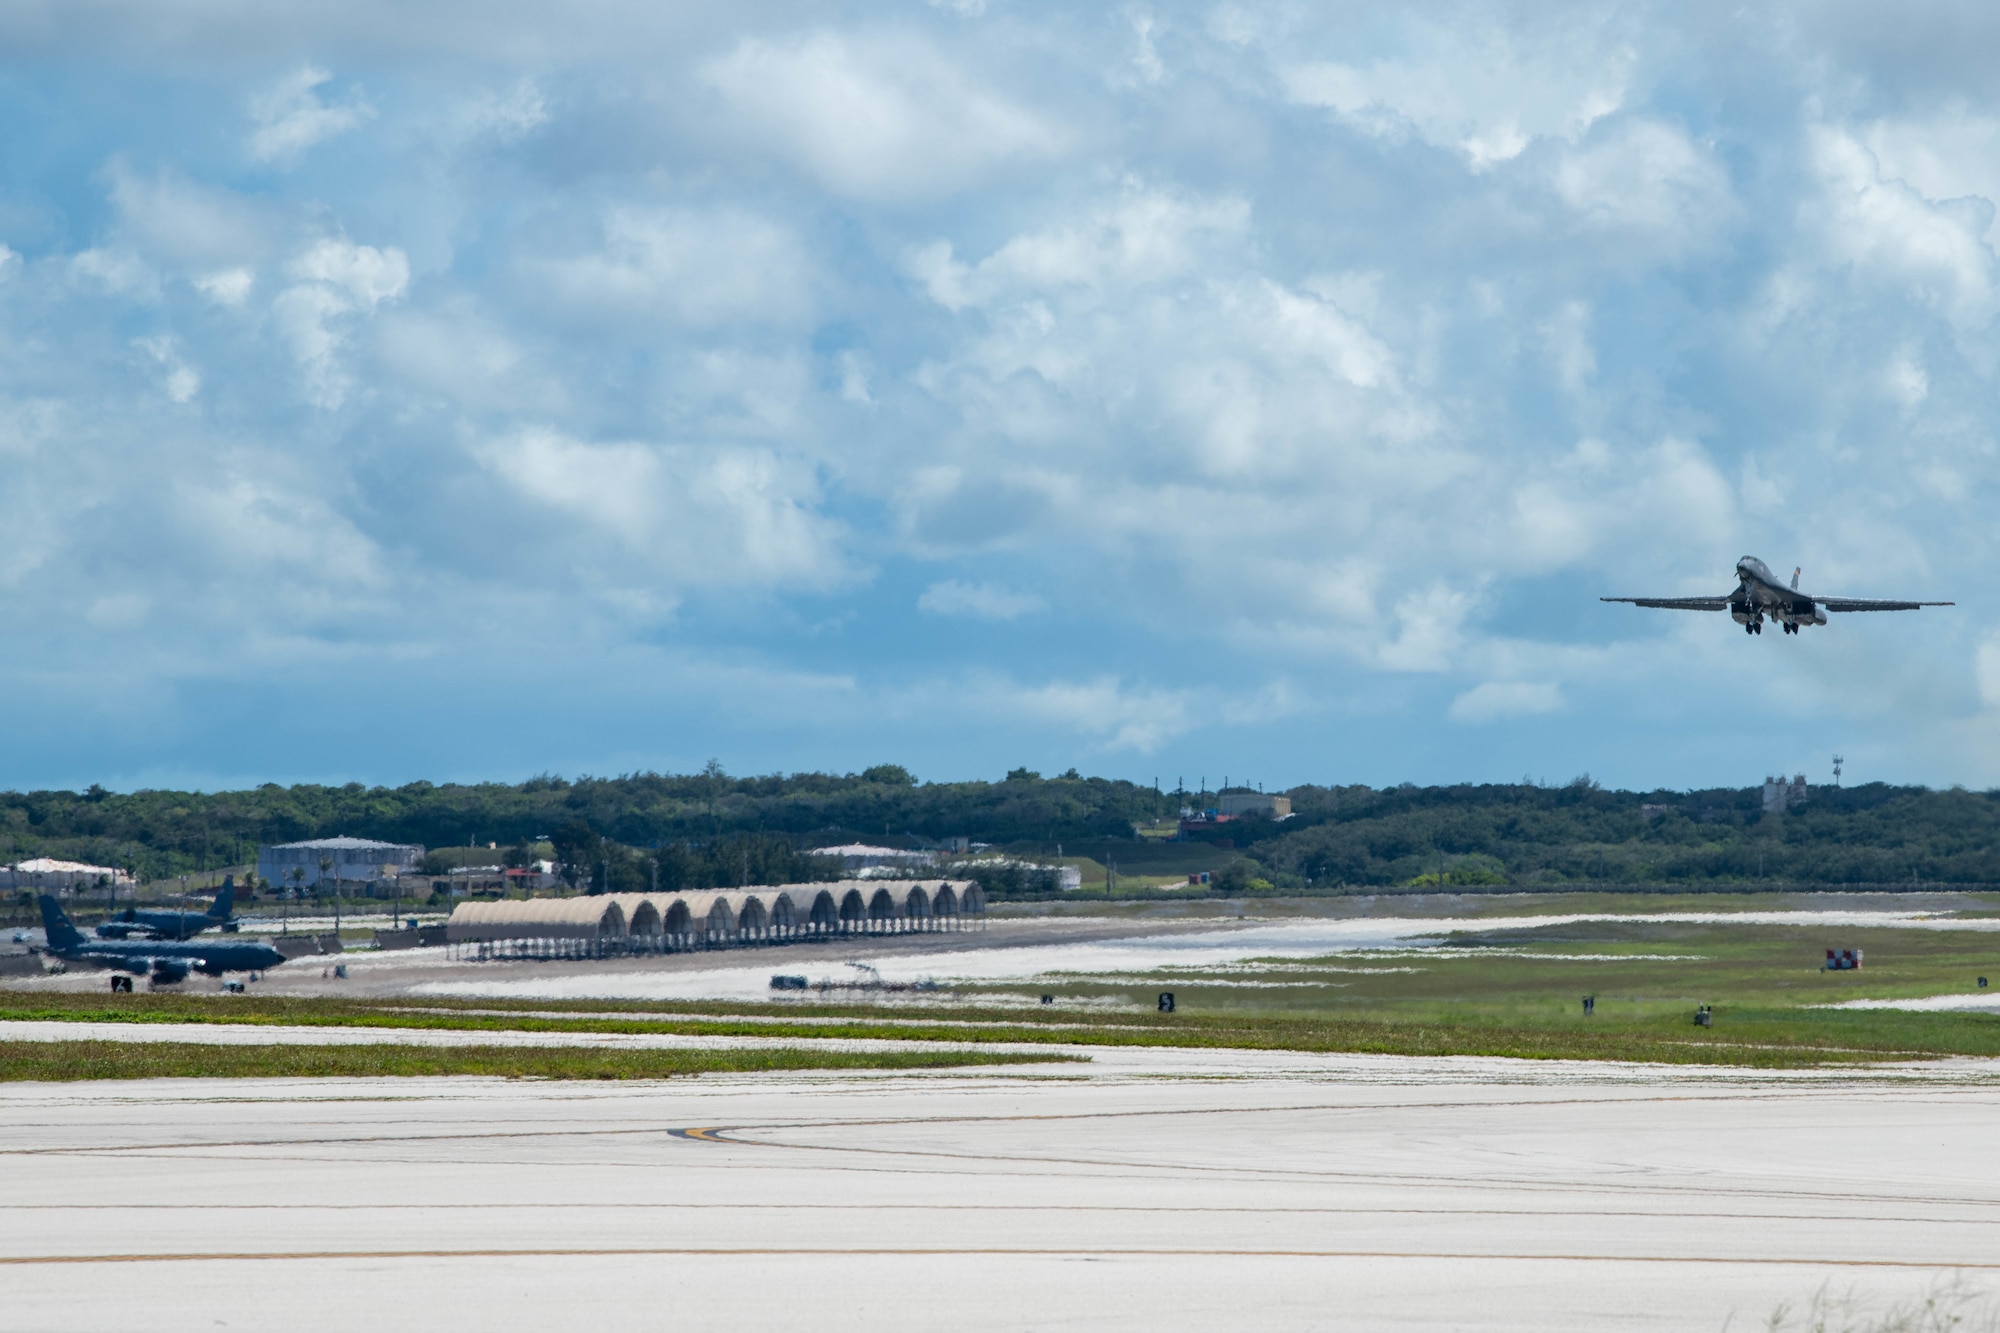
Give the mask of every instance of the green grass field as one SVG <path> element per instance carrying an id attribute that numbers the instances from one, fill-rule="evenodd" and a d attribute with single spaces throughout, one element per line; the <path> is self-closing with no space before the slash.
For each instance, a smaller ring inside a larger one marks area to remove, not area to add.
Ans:
<path id="1" fill-rule="evenodd" d="M 174 1077 L 401 1077 L 455 1075 L 566 1080 L 587 1079 L 658 1079 L 720 1073 L 826 1070 L 906 1070 L 986 1066 L 1070 1058 L 985 1051 L 894 1051 L 875 1053 L 781 1047 L 743 1050 L 585 1050 L 554 1048 L 481 1047 L 436 1048 L 411 1045 L 214 1045 L 202 1043 L 77 1040 L 52 1042 L 0 1041 L 0 1081 L 63 1081 Z"/>
<path id="2" fill-rule="evenodd" d="M 1971 928 L 1802 928 L 1786 925 L 1604 919 L 1555 925 L 1518 923 L 1517 914 L 1499 910 L 1428 946 L 1118 975 L 1067 976 L 971 988 L 932 997 L 839 1004 L 597 1001 L 318 1000 L 210 995 L 0 992 L 0 1019 L 285 1024 L 478 1031 L 673 1033 L 693 1035 L 945 1041 L 989 1049 L 996 1044 L 1140 1045 L 1723 1063 L 1770 1067 L 2000 1054 L 2000 1014 L 1827 1008 L 1843 1001 L 1978 993 L 1977 977 L 1990 976 L 2000 997 L 2000 932 Z M 1705 894 L 1692 902 L 1616 899 L 1626 912 L 1788 906 L 1766 900 L 1722 903 Z M 1828 947 L 1863 949 L 1864 970 L 1832 973 L 1820 968 Z M 1178 1012 L 1157 1014 L 1152 1000 L 1163 989 L 1176 993 Z M 1713 1026 L 1695 1027 L 1692 1014 L 1700 1004 L 1713 1006 Z M 1566 909 L 1605 911 L 1565 895 Z"/>

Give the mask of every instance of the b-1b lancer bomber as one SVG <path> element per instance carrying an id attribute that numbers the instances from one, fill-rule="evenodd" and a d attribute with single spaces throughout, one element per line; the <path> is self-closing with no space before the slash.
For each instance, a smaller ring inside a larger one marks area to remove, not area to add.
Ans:
<path id="1" fill-rule="evenodd" d="M 1951 606 L 1954 602 L 1864 599 L 1812 596 L 1797 589 L 1801 570 L 1795 568 L 1788 587 L 1759 558 L 1746 555 L 1736 563 L 1739 586 L 1731 593 L 1717 597 L 1646 598 L 1642 597 L 1604 597 L 1599 600 L 1655 608 L 1728 612 L 1749 634 L 1760 634 L 1766 616 L 1782 625 L 1784 633 L 1795 634 L 1805 625 L 1826 625 L 1828 612 L 1903 611 L 1929 606 Z"/>

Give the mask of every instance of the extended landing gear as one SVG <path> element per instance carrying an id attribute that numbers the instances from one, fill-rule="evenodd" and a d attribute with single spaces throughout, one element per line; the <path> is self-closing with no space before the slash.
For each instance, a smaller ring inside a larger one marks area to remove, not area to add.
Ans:
<path id="1" fill-rule="evenodd" d="M 1746 634 L 1757 635 L 1761 634 L 1762 628 L 1762 621 L 1755 621 L 1744 624 Z"/>

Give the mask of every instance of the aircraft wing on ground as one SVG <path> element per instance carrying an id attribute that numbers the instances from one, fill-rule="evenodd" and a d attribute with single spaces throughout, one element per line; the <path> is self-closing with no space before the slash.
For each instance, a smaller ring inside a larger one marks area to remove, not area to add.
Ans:
<path id="1" fill-rule="evenodd" d="M 1709 611 L 1727 610 L 1731 603 L 1729 597 L 1644 598 L 1603 597 L 1599 599 L 1605 602 L 1626 603 L 1652 608 Z"/>
<path id="2" fill-rule="evenodd" d="M 1819 597 L 1815 599 L 1820 607 L 1830 612 L 1897 611 L 1912 610 L 1930 606 L 1950 606 L 1956 603 L 1948 601 L 1915 601 Z"/>

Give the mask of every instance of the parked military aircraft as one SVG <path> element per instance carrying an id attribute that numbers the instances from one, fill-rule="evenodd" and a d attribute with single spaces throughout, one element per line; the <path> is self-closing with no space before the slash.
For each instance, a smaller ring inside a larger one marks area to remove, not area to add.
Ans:
<path id="1" fill-rule="evenodd" d="M 191 938 L 209 928 L 219 926 L 227 933 L 233 933 L 235 925 L 231 917 L 235 885 L 232 877 L 227 877 L 212 905 L 206 912 L 146 911 L 130 908 L 94 928 L 98 936 L 109 939 L 143 938 L 148 939 L 183 940 Z"/>
<path id="2" fill-rule="evenodd" d="M 1639 597 L 1603 597 L 1601 601 L 1627 603 L 1644 607 L 1685 610 L 1726 611 L 1751 634 L 1760 634 L 1766 616 L 1782 625 L 1786 634 L 1797 634 L 1802 626 L 1827 624 L 1827 612 L 1896 611 L 1912 610 L 1927 606 L 1948 606 L 1956 604 L 1948 601 L 1881 600 L 1812 596 L 1798 590 L 1800 570 L 1795 568 L 1788 587 L 1758 558 L 1745 555 L 1735 565 L 1740 585 L 1731 593 L 1716 597 L 1645 598 Z"/>
<path id="3" fill-rule="evenodd" d="M 38 897 L 47 941 L 46 953 L 64 961 L 109 968 L 138 975 L 149 972 L 156 983 L 182 982 L 192 970 L 216 977 L 226 972 L 262 971 L 284 962 L 284 956 L 268 943 L 219 940 L 186 942 L 90 940 L 76 928 L 52 896 L 45 894 Z"/>

